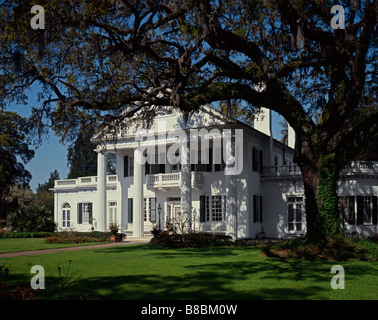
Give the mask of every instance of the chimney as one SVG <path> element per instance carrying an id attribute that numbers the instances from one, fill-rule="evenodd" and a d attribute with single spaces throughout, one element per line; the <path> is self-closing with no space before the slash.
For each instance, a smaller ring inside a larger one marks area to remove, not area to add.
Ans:
<path id="1" fill-rule="evenodd" d="M 258 119 L 255 119 L 254 122 L 254 128 L 263 133 L 269 136 L 272 136 L 272 123 L 271 110 L 266 108 L 261 107 L 261 114 L 259 114 Z"/>
<path id="2" fill-rule="evenodd" d="M 291 124 L 288 124 L 288 145 L 289 147 L 294 149 L 295 147 L 295 133 L 294 129 L 289 125 Z"/>

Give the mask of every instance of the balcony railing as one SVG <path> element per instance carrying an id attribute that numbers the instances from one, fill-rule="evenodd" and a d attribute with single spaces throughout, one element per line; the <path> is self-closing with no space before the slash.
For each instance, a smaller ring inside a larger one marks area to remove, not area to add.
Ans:
<path id="1" fill-rule="evenodd" d="M 378 175 L 378 162 L 368 161 L 351 161 L 346 164 L 340 172 L 341 176 L 356 175 Z M 286 177 L 290 176 L 301 175 L 300 167 L 296 165 L 286 165 L 284 166 L 269 166 L 263 167 L 263 171 L 262 176 L 265 177 Z"/>
<path id="2" fill-rule="evenodd" d="M 148 174 L 146 177 L 147 187 L 148 189 L 161 188 L 168 188 L 181 187 L 181 172 L 176 173 L 170 173 Z M 202 188 L 202 176 L 201 172 L 191 172 L 191 182 L 192 188 L 198 189 Z"/>
<path id="3" fill-rule="evenodd" d="M 88 177 L 80 177 L 76 179 L 55 180 L 55 184 L 54 187 L 55 189 L 64 188 L 69 188 L 90 187 L 96 187 L 97 185 L 97 176 L 90 176 Z M 117 181 L 117 176 L 115 175 L 107 175 L 107 184 L 115 184 Z"/>
<path id="4" fill-rule="evenodd" d="M 296 165 L 286 165 L 282 166 L 269 166 L 263 167 L 263 171 L 262 175 L 265 176 L 283 176 L 296 175 L 300 175 L 301 173 L 300 168 Z"/>
<path id="5" fill-rule="evenodd" d="M 378 162 L 370 161 L 351 161 L 346 165 L 345 165 L 341 172 L 342 175 L 351 175 L 360 174 L 373 175 L 377 175 L 378 173 Z"/>

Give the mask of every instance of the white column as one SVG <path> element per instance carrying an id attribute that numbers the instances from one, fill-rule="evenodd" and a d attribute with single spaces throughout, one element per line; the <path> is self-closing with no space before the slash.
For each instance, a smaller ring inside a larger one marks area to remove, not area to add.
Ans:
<path id="1" fill-rule="evenodd" d="M 188 217 L 189 225 L 191 229 L 192 194 L 191 177 L 190 153 L 190 149 L 187 143 L 181 147 L 181 212 Z"/>
<path id="2" fill-rule="evenodd" d="M 144 237 L 144 224 L 143 201 L 143 176 L 142 171 L 143 167 L 142 163 L 142 152 L 138 148 L 134 150 L 134 182 L 135 194 L 133 206 L 133 237 Z"/>
<path id="3" fill-rule="evenodd" d="M 58 193 L 54 191 L 54 222 L 58 225 L 59 229 L 62 225 L 62 222 L 60 221 L 59 220 L 60 215 L 58 205 Z M 71 210 L 71 221 L 72 219 L 72 209 Z M 71 206 L 72 207 L 72 203 Z"/>
<path id="4" fill-rule="evenodd" d="M 97 227 L 99 231 L 107 231 L 106 214 L 107 205 L 106 194 L 106 154 L 98 151 L 97 164 L 97 205 L 98 207 L 96 211 L 97 212 L 96 219 L 98 223 Z"/>
<path id="5" fill-rule="evenodd" d="M 238 238 L 237 237 L 237 184 L 236 175 L 232 174 L 228 174 L 230 175 L 226 175 L 226 235 L 230 236 L 234 239 Z M 231 143 L 231 154 L 227 154 L 228 157 L 231 157 L 235 155 L 235 141 L 227 141 L 227 146 L 227 150 L 230 150 L 228 144 Z M 237 164 L 230 164 L 230 167 Z"/>

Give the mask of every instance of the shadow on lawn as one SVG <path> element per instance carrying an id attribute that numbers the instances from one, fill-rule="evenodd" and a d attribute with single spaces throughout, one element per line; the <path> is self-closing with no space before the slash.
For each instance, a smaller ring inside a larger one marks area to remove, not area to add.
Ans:
<path id="1" fill-rule="evenodd" d="M 334 274 L 330 273 L 331 267 L 339 263 L 328 261 L 311 261 L 288 259 L 256 257 L 261 249 L 253 247 L 229 248 L 193 248 L 175 249 L 156 246 L 146 246 L 143 254 L 150 256 L 158 263 L 159 259 L 172 259 L 173 264 L 175 258 L 184 259 L 190 263 L 182 267 L 182 275 L 164 275 L 154 274 L 126 275 L 119 277 L 110 276 L 83 280 L 76 284 L 75 293 L 84 292 L 88 293 L 96 291 L 98 299 L 159 300 L 199 300 L 203 299 L 226 300 L 233 299 L 237 300 L 250 299 L 329 299 L 330 282 Z M 347 281 L 358 279 L 362 275 L 376 275 L 376 267 L 363 263 L 347 263 L 345 267 Z M 244 261 L 221 261 L 217 263 L 208 263 L 207 257 L 224 257 L 237 255 L 248 251 L 255 256 L 252 260 L 248 261 L 248 256 L 243 256 Z M 120 253 L 129 250 L 135 250 L 131 247 L 118 247 L 105 250 L 115 253 Z M 190 264 L 191 258 L 204 258 L 203 262 Z M 108 288 L 104 293 L 100 293 L 102 288 Z M 140 247 L 135 247 L 140 255 Z"/>
<path id="2" fill-rule="evenodd" d="M 121 276 L 108 276 L 79 279 L 66 289 L 63 295 L 63 299 L 79 299 L 79 295 L 83 297 L 91 297 L 95 291 L 97 299 L 130 300 L 199 300 L 203 299 L 222 300 L 293 299 L 329 299 L 330 281 L 334 275 L 330 273 L 331 267 L 338 263 L 327 261 L 313 261 L 273 258 L 255 257 L 259 253 L 259 248 L 227 248 L 175 249 L 146 245 L 145 247 L 137 246 L 124 246 L 93 250 L 94 254 L 98 253 L 121 254 L 127 252 L 135 252 L 135 255 L 151 256 L 155 263 L 159 263 L 159 259 L 170 259 L 174 264 L 174 259 L 184 259 L 190 263 L 181 266 L 182 274 L 176 275 L 143 273 L 139 275 L 125 273 Z M 376 276 L 376 266 L 363 263 L 349 263 L 345 265 L 346 281 L 358 279 L 360 275 Z M 241 257 L 242 261 L 221 261 L 217 263 L 209 263 L 208 257 L 223 257 L 236 255 L 244 252 L 251 249 L 251 257 L 255 253 L 254 259 L 248 260 L 248 255 Z M 51 292 L 47 289 L 42 292 L 41 299 L 51 299 Z M 17 283 L 25 279 L 21 276 L 13 275 L 11 280 Z M 197 263 L 190 261 L 194 258 L 205 258 Z M 52 279 L 45 279 L 47 284 Z"/>
<path id="3" fill-rule="evenodd" d="M 147 255 L 153 257 L 158 257 L 166 259 L 172 259 L 180 257 L 206 257 L 225 256 L 238 255 L 234 252 L 235 248 L 229 247 L 217 247 L 211 248 L 207 247 L 197 248 L 175 248 L 165 247 L 160 245 L 150 244 L 143 244 L 141 245 L 133 245 L 112 247 L 104 249 L 96 249 L 95 253 L 108 254 L 121 254 L 134 251 L 140 254 L 141 250 L 143 255 Z M 247 247 L 243 248 L 236 248 L 239 250 L 248 249 Z"/>

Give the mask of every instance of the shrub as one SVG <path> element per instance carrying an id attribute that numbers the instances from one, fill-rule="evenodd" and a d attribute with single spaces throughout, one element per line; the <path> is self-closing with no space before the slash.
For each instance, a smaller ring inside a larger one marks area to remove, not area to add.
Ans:
<path id="1" fill-rule="evenodd" d="M 36 294 L 40 292 L 39 290 L 32 290 L 28 288 L 24 288 L 19 286 L 18 285 L 16 289 L 14 289 L 6 283 L 9 277 L 10 273 L 10 268 L 4 265 L 0 265 L 0 300 L 35 300 L 36 298 Z"/>
<path id="2" fill-rule="evenodd" d="M 44 238 L 50 236 L 52 236 L 56 233 L 52 232 L 17 232 L 7 231 L 9 232 L 5 232 L 2 237 L 5 238 Z"/>
<path id="3" fill-rule="evenodd" d="M 22 232 L 51 232 L 55 231 L 56 227 L 53 216 L 42 206 L 33 205 L 28 207 L 20 208 L 13 212 L 8 216 L 8 224 L 9 228 L 13 231 Z"/>
<path id="4" fill-rule="evenodd" d="M 164 246 L 173 247 L 209 247 L 231 245 L 235 244 L 230 236 L 221 235 L 217 235 L 201 232 L 195 232 L 183 234 L 173 233 L 171 234 L 167 231 L 163 231 L 155 237 L 151 239 L 151 243 L 159 244 Z"/>

